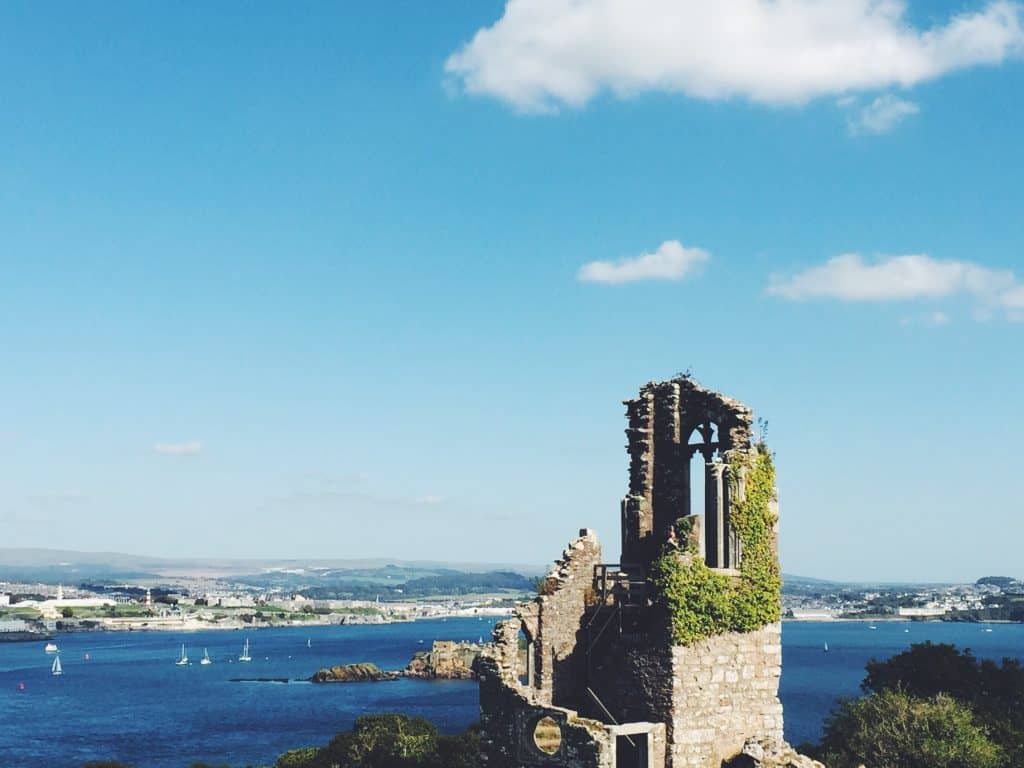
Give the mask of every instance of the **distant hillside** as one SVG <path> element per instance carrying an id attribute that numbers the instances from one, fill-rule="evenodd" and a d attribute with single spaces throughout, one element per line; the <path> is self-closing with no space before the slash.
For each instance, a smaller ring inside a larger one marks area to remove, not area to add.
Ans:
<path id="1" fill-rule="evenodd" d="M 407 582 L 413 582 L 412 591 L 423 594 L 444 586 L 451 588 L 473 581 L 482 589 L 518 589 L 544 570 L 537 566 L 409 561 L 381 559 L 261 559 L 163 558 L 105 552 L 84 552 L 64 550 L 0 548 L 0 580 L 13 581 L 73 584 L 87 582 L 179 580 L 193 578 L 219 579 L 264 588 L 278 587 L 295 590 L 301 587 L 330 588 L 345 584 L 349 593 L 376 594 L 381 586 L 399 587 Z"/>
<path id="2" fill-rule="evenodd" d="M 926 587 L 944 587 L 950 585 L 954 582 L 933 582 L 929 583 L 919 582 L 863 582 L 837 581 L 806 577 L 789 574 L 783 574 L 783 594 L 802 595 L 825 592 L 858 591 L 864 591 L 875 590 L 883 592 L 902 591 L 912 591 Z"/>

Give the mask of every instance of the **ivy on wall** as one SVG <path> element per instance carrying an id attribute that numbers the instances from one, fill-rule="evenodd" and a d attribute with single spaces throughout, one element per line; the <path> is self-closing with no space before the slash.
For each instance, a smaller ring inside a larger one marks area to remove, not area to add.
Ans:
<path id="1" fill-rule="evenodd" d="M 742 554 L 738 578 L 717 572 L 706 565 L 696 552 L 696 543 L 691 535 L 694 520 L 683 518 L 677 523 L 676 540 L 682 544 L 670 543 L 652 566 L 650 578 L 661 600 L 669 610 L 673 639 L 676 644 L 688 645 L 707 637 L 729 631 L 750 632 L 781 618 L 781 574 L 773 548 L 772 533 L 775 519 L 770 506 L 775 494 L 775 471 L 772 457 L 764 443 L 759 443 L 751 453 L 731 457 L 727 476 L 733 500 L 730 515 L 731 526 L 741 542 Z M 744 498 L 740 502 L 736 491 L 739 474 L 744 471 Z"/>

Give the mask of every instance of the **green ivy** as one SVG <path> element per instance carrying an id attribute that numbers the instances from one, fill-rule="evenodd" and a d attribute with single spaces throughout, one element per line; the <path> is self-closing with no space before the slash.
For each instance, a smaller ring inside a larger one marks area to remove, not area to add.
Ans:
<path id="1" fill-rule="evenodd" d="M 772 530 L 776 522 L 770 506 L 775 494 L 775 472 L 772 457 L 766 446 L 761 442 L 751 454 L 730 457 L 727 477 L 732 493 L 731 524 L 743 546 L 738 579 L 712 570 L 686 546 L 669 546 L 653 564 L 650 578 L 661 600 L 669 609 L 674 643 L 689 645 L 703 638 L 729 631 L 750 632 L 781 618 L 781 576 L 773 542 Z M 745 467 L 744 500 L 735 502 L 738 476 Z M 686 542 L 693 523 L 689 521 L 676 524 L 681 541 Z"/>

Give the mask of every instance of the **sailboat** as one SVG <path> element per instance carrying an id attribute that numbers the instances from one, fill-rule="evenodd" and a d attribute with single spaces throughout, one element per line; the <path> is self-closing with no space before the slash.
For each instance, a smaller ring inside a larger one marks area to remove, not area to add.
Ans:
<path id="1" fill-rule="evenodd" d="M 828 652 L 829 650 L 828 644 L 826 641 L 824 644 L 824 652 Z"/>
<path id="2" fill-rule="evenodd" d="M 311 638 L 307 638 L 307 648 L 311 648 Z"/>
<path id="3" fill-rule="evenodd" d="M 189 660 L 185 649 L 185 645 L 182 643 L 180 659 L 176 661 L 176 665 L 181 666 L 185 666 L 189 664 Z"/>
<path id="4" fill-rule="evenodd" d="M 208 654 L 208 650 L 204 648 L 203 658 L 200 662 L 201 665 L 208 665 L 212 663 L 212 662 Z"/>
<path id="5" fill-rule="evenodd" d="M 55 656 L 53 664 L 51 668 L 51 674 L 54 676 L 59 676 L 63 674 L 62 666 L 60 660 L 60 656 Z"/>
<path id="6" fill-rule="evenodd" d="M 246 637 L 242 653 L 238 659 L 241 662 L 249 662 L 252 660 L 250 655 L 249 646 L 249 642 Z"/>

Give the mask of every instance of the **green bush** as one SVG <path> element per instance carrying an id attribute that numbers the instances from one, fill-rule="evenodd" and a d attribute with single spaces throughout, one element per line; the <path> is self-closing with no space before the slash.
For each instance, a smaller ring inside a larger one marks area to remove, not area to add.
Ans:
<path id="1" fill-rule="evenodd" d="M 989 739 L 984 728 L 977 723 L 970 708 L 948 695 L 940 694 L 928 699 L 915 698 L 897 690 L 887 690 L 842 704 L 828 719 L 822 749 L 823 761 L 831 768 L 855 768 L 866 765 L 876 768 L 1000 768 L 1004 759 L 1002 749 Z"/>
<path id="2" fill-rule="evenodd" d="M 298 749 L 282 754 L 273 768 L 479 768 L 479 732 L 474 727 L 457 736 L 441 736 L 433 724 L 422 718 L 396 714 L 365 715 L 357 719 L 351 730 L 337 734 L 326 747 Z"/>
<path id="3" fill-rule="evenodd" d="M 1005 659 L 1000 663 L 976 659 L 970 650 L 961 651 L 951 645 L 925 642 L 884 661 L 871 660 L 866 667 L 867 674 L 861 686 L 867 696 L 843 703 L 827 720 L 822 744 L 804 749 L 833 768 L 851 768 L 863 764 L 876 768 L 1024 768 L 1024 669 L 1017 660 Z"/>
<path id="4" fill-rule="evenodd" d="M 273 768 L 306 768 L 316 765 L 315 761 L 321 750 L 315 747 L 308 747 L 288 751 L 279 756 Z"/>

